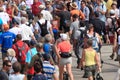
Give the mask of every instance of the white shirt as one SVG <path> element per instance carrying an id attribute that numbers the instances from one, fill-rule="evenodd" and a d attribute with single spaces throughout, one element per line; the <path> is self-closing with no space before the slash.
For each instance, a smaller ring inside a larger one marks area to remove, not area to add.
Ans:
<path id="1" fill-rule="evenodd" d="M 19 34 L 21 34 L 22 31 L 21 28 L 17 27 L 14 27 L 10 29 L 8 30 L 16 35 Z"/>
<path id="2" fill-rule="evenodd" d="M 8 14 L 5 12 L 0 12 L 0 18 L 2 19 L 3 23 L 3 24 L 7 24 L 7 23 L 10 19 Z"/>
<path id="3" fill-rule="evenodd" d="M 23 74 L 12 74 L 9 76 L 9 80 L 24 80 L 25 75 Z"/>
<path id="4" fill-rule="evenodd" d="M 50 21 L 54 19 L 53 18 L 50 12 L 46 10 L 42 10 L 41 13 L 43 14 L 43 18 L 46 20 Z"/>
<path id="5" fill-rule="evenodd" d="M 31 40 L 31 37 L 34 35 L 30 27 L 25 24 L 21 24 L 20 27 L 22 31 L 21 30 L 22 40 Z"/>
<path id="6" fill-rule="evenodd" d="M 115 9 L 115 15 L 118 19 L 120 14 L 120 13 L 119 9 Z"/>
<path id="7" fill-rule="evenodd" d="M 50 22 L 51 21 L 47 21 L 47 29 L 49 33 L 50 31 L 49 30 L 52 26 Z M 35 24 L 35 29 L 40 31 L 41 34 L 41 30 L 40 27 L 38 23 Z M 45 18 L 44 20 L 43 18 L 39 20 L 40 24 L 46 23 L 45 22 Z"/>

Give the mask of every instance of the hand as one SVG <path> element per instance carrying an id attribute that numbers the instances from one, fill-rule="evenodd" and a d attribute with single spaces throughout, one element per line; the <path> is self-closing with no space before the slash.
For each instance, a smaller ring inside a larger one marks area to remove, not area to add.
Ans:
<path id="1" fill-rule="evenodd" d="M 97 72 L 101 72 L 101 67 L 98 67 L 97 70 Z"/>
<path id="2" fill-rule="evenodd" d="M 110 40 L 108 38 L 106 43 L 109 44 L 110 44 Z"/>

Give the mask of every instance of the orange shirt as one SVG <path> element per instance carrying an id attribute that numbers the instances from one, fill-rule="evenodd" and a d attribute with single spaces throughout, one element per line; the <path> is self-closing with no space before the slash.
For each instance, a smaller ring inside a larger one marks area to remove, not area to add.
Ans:
<path id="1" fill-rule="evenodd" d="M 71 50 L 71 45 L 69 41 L 64 41 L 60 42 L 57 46 L 57 48 L 58 48 L 60 52 L 70 52 Z"/>
<path id="2" fill-rule="evenodd" d="M 76 14 L 79 16 L 80 16 L 80 17 L 83 21 L 85 18 L 85 16 L 81 10 L 71 10 L 70 12 L 72 17 L 75 13 Z"/>

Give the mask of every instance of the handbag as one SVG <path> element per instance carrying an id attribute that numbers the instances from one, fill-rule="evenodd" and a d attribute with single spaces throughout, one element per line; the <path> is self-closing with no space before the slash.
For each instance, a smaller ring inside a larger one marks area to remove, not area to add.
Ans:
<path id="1" fill-rule="evenodd" d="M 101 77 L 100 73 L 97 73 L 96 75 L 96 79 L 94 80 L 104 80 L 102 76 Z"/>

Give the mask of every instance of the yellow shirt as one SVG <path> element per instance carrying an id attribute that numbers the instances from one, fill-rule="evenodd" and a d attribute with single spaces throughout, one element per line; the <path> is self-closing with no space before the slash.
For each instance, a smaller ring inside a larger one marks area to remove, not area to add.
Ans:
<path id="1" fill-rule="evenodd" d="M 96 54 L 95 50 L 91 51 L 85 50 L 85 64 L 86 66 L 95 65 L 96 64 L 95 59 L 95 54 Z"/>
<path id="2" fill-rule="evenodd" d="M 108 12 L 111 8 L 111 6 L 113 2 L 113 0 L 108 0 L 106 4 L 106 6 L 108 10 Z"/>

